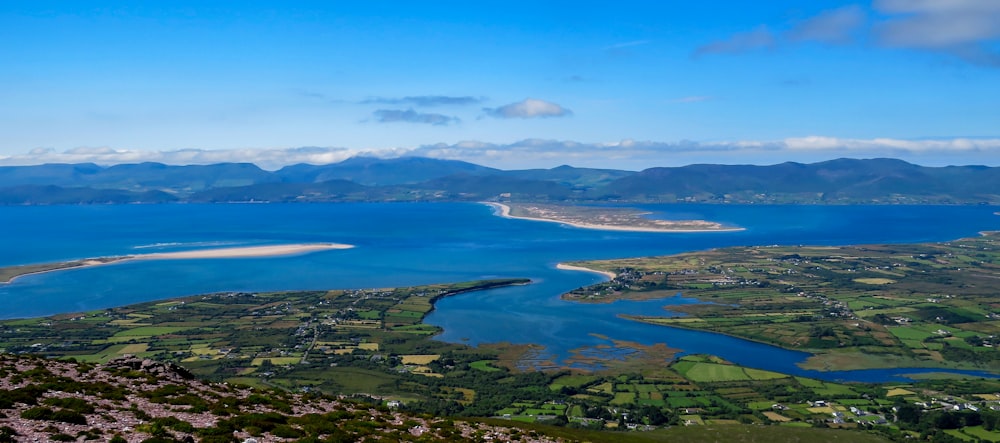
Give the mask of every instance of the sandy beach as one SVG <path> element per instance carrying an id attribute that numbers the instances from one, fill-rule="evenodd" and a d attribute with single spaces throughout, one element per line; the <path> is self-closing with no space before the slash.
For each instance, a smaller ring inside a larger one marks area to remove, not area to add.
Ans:
<path id="1" fill-rule="evenodd" d="M 511 207 L 502 203 L 492 202 L 482 202 L 496 209 L 499 216 L 505 218 L 538 221 L 556 223 L 584 229 L 635 232 L 685 233 L 726 232 L 741 231 L 745 228 L 733 227 L 735 228 L 713 228 L 713 223 L 699 220 L 695 220 L 684 222 L 687 224 L 694 224 L 703 223 L 707 227 L 703 229 L 659 227 L 622 226 L 617 225 L 586 223 L 555 219 L 536 217 L 527 217 L 511 215 Z"/>
<path id="2" fill-rule="evenodd" d="M 604 271 L 587 268 L 583 267 L 575 266 L 560 263 L 556 265 L 556 269 L 575 271 L 588 272 L 600 274 L 606 276 L 610 280 L 616 279 L 617 274 L 609 271 Z"/>
<path id="3" fill-rule="evenodd" d="M 239 258 L 262 257 L 281 256 L 308 253 L 323 250 L 352 248 L 352 245 L 329 243 L 318 243 L 316 244 L 293 244 L 258 246 L 221 248 L 148 254 L 130 256 L 129 259 L 144 260 L 195 259 L 220 258 Z"/>
<path id="4" fill-rule="evenodd" d="M 499 203 L 493 202 L 484 202 L 485 204 L 494 208 L 498 210 L 501 217 L 510 218 L 517 218 L 510 216 L 510 206 Z"/>
<path id="5" fill-rule="evenodd" d="M 71 269 L 77 269 L 136 260 L 169 260 L 192 259 L 247 258 L 274 257 L 302 254 L 325 250 L 354 248 L 354 245 L 331 243 L 309 243 L 305 244 L 291 244 L 237 247 L 206 249 L 109 257 L 93 258 L 44 265 L 30 266 L 31 270 L 19 272 L 14 268 L 22 267 L 3 268 L 7 270 L 15 269 L 6 280 L 0 283 L 9 283 L 20 277 L 32 275 Z"/>

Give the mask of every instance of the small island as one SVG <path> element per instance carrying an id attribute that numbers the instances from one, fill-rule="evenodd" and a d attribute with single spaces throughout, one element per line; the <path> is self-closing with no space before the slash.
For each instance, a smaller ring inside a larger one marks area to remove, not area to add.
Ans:
<path id="1" fill-rule="evenodd" d="M 604 230 L 643 232 L 722 232 L 743 230 L 743 228 L 727 226 L 720 223 L 702 220 L 661 220 L 645 218 L 646 212 L 629 208 L 533 204 L 518 204 L 487 202 L 485 203 L 495 208 L 500 217 L 560 223 L 578 228 Z"/>
<path id="2" fill-rule="evenodd" d="M 330 243 L 310 243 L 308 244 L 288 244 L 218 248 L 132 255 L 90 258 L 60 262 L 11 266 L 0 268 L 0 284 L 12 282 L 16 278 L 27 275 L 96 266 L 134 260 L 170 260 L 193 259 L 272 257 L 310 253 L 324 250 L 353 248 L 353 245 Z"/>

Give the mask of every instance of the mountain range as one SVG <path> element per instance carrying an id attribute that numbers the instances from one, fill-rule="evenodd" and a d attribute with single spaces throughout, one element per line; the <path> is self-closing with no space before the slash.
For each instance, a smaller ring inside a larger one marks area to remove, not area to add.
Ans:
<path id="1" fill-rule="evenodd" d="M 323 165 L 297 164 L 270 172 L 248 163 L 227 163 L 180 166 L 155 163 L 122 164 L 105 167 L 90 163 L 0 167 L 0 205 L 59 204 L 219 202 L 464 201 L 493 200 L 567 202 L 639 202 L 662 203 L 685 202 L 777 203 L 921 203 L 1000 204 L 1000 168 L 981 166 L 925 167 L 894 159 L 841 159 L 809 164 L 790 162 L 767 166 L 699 164 L 680 167 L 655 167 L 639 171 L 580 168 L 565 165 L 550 169 L 502 170 L 460 161 L 413 157 L 387 159 L 356 157 L 337 163 Z"/>

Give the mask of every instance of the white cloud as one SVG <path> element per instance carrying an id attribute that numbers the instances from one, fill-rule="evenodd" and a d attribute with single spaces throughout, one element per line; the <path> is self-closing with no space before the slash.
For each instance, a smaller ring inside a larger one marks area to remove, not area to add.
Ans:
<path id="1" fill-rule="evenodd" d="M 871 138 L 867 139 L 810 136 L 772 140 L 743 140 L 710 142 L 688 141 L 665 142 L 625 139 L 618 141 L 589 143 L 565 140 L 527 139 L 511 143 L 492 143 L 472 140 L 453 143 L 440 143 L 412 148 L 396 148 L 372 150 L 324 147 L 277 148 L 267 149 L 143 151 L 97 147 L 77 148 L 61 152 L 48 148 L 34 149 L 22 155 L 0 157 L 0 165 L 27 165 L 47 163 L 78 163 L 91 162 L 103 165 L 152 161 L 177 165 L 231 162 L 249 162 L 270 170 L 297 163 L 324 164 L 334 163 L 359 155 L 387 158 L 414 156 L 460 160 L 506 169 L 550 167 L 566 164 L 581 167 L 610 168 L 638 170 L 656 166 L 679 166 L 693 163 L 750 164 L 771 164 L 786 161 L 812 162 L 842 157 L 862 158 L 893 157 L 924 165 L 973 164 L 1000 165 L 1000 138 L 970 138 L 966 137 L 931 139 Z"/>
<path id="2" fill-rule="evenodd" d="M 529 98 L 524 99 L 524 100 L 495 108 L 483 108 L 487 115 L 498 118 L 527 118 L 550 117 L 562 117 L 572 115 L 572 111 L 555 103 L 537 99 Z"/>
<path id="3" fill-rule="evenodd" d="M 1000 153 L 1000 138 L 961 138 L 939 139 L 922 139 L 914 140 L 885 138 L 863 139 L 854 139 L 816 136 L 797 138 L 789 138 L 782 141 L 788 150 L 840 150 L 844 151 L 887 150 L 914 153 L 932 152 L 936 151 L 941 152 L 995 152 Z"/>
<path id="4" fill-rule="evenodd" d="M 396 157 L 404 154 L 407 150 L 401 149 L 367 150 L 352 150 L 344 148 L 305 147 L 295 148 L 209 150 L 191 149 L 164 151 L 153 151 L 118 149 L 103 147 L 82 147 L 59 152 L 50 148 L 36 148 L 23 155 L 14 155 L 0 158 L 0 165 L 28 165 L 50 163 L 92 163 L 107 165 L 127 163 L 156 162 L 175 165 L 208 164 L 229 162 L 242 163 L 253 163 L 265 169 L 277 169 L 283 166 L 300 163 L 321 164 L 335 163 L 356 155 L 364 155 L 380 157 Z"/>
<path id="5" fill-rule="evenodd" d="M 994 165 L 1000 162 L 1000 138 L 901 139 L 885 138 L 862 139 L 813 136 L 772 141 L 762 140 L 749 140 L 702 142 L 684 140 L 672 142 L 640 141 L 629 139 L 614 142 L 592 143 L 553 140 L 529 139 L 507 144 L 496 144 L 480 142 L 443 143 L 421 146 L 409 152 L 413 155 L 462 160 L 506 169 L 548 167 L 566 164 L 583 167 L 642 169 L 655 166 L 677 166 L 695 163 L 724 163 L 771 164 L 786 161 L 812 162 L 842 157 L 866 158 L 879 157 L 893 157 L 928 165 L 953 164 L 981 164 L 986 160 Z"/>

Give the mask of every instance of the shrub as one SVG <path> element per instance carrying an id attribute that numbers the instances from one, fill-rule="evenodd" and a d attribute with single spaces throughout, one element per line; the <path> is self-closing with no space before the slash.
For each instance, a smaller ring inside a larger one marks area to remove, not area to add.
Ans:
<path id="1" fill-rule="evenodd" d="M 86 425 L 87 423 L 86 417 L 82 414 L 75 411 L 62 409 L 54 412 L 51 419 L 56 421 L 73 424 Z"/>
<path id="2" fill-rule="evenodd" d="M 34 407 L 26 410 L 21 413 L 21 418 L 25 419 L 34 420 L 50 420 L 54 414 L 53 410 L 47 407 Z"/>
<path id="3" fill-rule="evenodd" d="M 77 398 L 46 398 L 43 402 L 45 405 L 63 408 L 82 413 L 93 413 L 95 409 L 91 403 L 85 400 Z"/>

